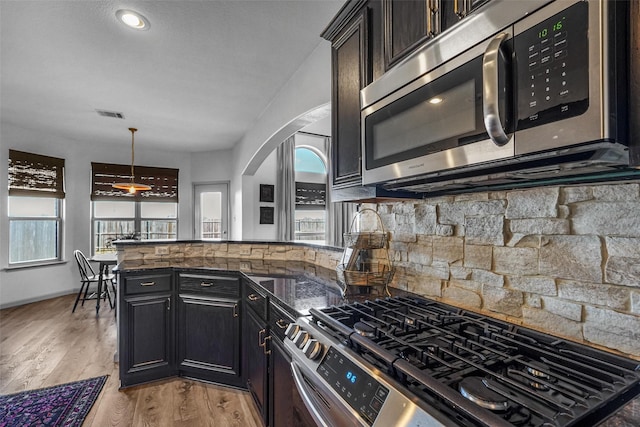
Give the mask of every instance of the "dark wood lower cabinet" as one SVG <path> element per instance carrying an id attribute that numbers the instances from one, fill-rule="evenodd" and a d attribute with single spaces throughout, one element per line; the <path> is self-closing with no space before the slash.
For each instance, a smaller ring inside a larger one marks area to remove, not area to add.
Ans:
<path id="1" fill-rule="evenodd" d="M 253 283 L 227 272 L 172 271 L 168 269 L 137 272 L 121 272 L 119 278 L 119 354 L 121 387 L 127 387 L 177 375 L 242 388 L 249 389 L 266 427 L 312 427 L 316 425 L 303 403 L 294 383 L 290 366 L 291 360 L 283 344 L 285 328 L 296 318 L 295 310 L 272 302 L 264 289 Z"/>
<path id="2" fill-rule="evenodd" d="M 247 386 L 265 423 L 266 423 L 268 414 L 266 401 L 267 395 L 267 351 L 264 347 L 268 345 L 267 341 L 267 329 L 266 322 L 257 315 L 251 309 L 247 309 L 245 314 L 244 323 L 244 355 L 245 361 Z"/>
<path id="3" fill-rule="evenodd" d="M 294 382 L 290 367 L 291 359 L 287 353 L 282 342 L 276 337 L 272 337 L 271 344 L 271 350 L 269 364 L 269 398 L 271 403 L 270 408 L 269 421 L 269 425 L 273 427 L 315 427 L 316 425 L 301 399 Z"/>
<path id="4" fill-rule="evenodd" d="M 124 387 L 159 379 L 175 375 L 176 369 L 175 361 L 172 301 L 171 294 L 127 296 L 120 307 L 120 323 L 126 327 L 120 332 L 120 354 L 119 352 L 121 386 Z"/>
<path id="5" fill-rule="evenodd" d="M 198 295 L 184 295 L 180 294 L 178 300 L 177 313 L 178 335 L 178 369 L 180 375 L 237 386 L 241 386 L 240 369 L 240 300 L 219 299 L 208 296 Z"/>

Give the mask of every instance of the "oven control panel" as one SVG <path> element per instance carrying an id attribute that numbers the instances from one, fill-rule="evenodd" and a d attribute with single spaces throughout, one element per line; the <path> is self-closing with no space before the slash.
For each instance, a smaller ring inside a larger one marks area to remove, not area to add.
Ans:
<path id="1" fill-rule="evenodd" d="M 317 372 L 339 395 L 371 425 L 372 425 L 379 413 L 390 391 L 364 371 L 357 366 L 350 360 L 333 347 L 330 347 L 326 355 L 318 367 Z"/>
<path id="2" fill-rule="evenodd" d="M 579 115 L 588 110 L 589 100 L 589 59 L 588 3 L 580 2 L 513 37 L 517 69 L 518 92 L 517 129 L 521 130 Z"/>

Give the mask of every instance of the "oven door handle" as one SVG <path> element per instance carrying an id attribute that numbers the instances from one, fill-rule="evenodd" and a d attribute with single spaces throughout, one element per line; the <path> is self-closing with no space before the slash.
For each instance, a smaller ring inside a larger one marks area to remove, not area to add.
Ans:
<path id="1" fill-rule="evenodd" d="M 499 90 L 498 75 L 500 47 L 504 41 L 508 38 L 509 34 L 504 31 L 495 37 L 489 44 L 485 51 L 483 58 L 483 105 L 484 125 L 492 141 L 498 146 L 502 146 L 508 143 L 510 138 L 505 133 L 500 116 L 499 107 Z"/>
<path id="2" fill-rule="evenodd" d="M 332 427 L 332 423 L 325 419 L 315 405 L 310 394 L 310 393 L 305 385 L 305 381 L 301 370 L 298 364 L 294 361 L 292 361 L 291 366 L 294 382 L 306 407 L 316 423 L 322 427 Z"/>

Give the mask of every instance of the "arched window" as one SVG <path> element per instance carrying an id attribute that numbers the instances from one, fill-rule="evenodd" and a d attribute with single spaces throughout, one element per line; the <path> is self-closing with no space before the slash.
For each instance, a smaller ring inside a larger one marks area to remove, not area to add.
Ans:
<path id="1" fill-rule="evenodd" d="M 302 241 L 312 241 L 316 243 L 322 243 L 325 239 L 326 205 L 326 181 L 327 169 L 324 156 L 317 148 L 309 146 L 298 146 L 295 150 L 296 199 L 295 214 L 295 240 Z"/>
<path id="2" fill-rule="evenodd" d="M 312 148 L 303 146 L 295 148 L 295 172 L 305 172 L 322 174 L 326 174 L 326 167 L 324 161 L 319 154 L 315 152 Z"/>

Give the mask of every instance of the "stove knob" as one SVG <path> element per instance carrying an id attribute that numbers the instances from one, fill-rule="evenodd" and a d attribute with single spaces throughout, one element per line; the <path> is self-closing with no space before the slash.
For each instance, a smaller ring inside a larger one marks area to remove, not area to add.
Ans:
<path id="1" fill-rule="evenodd" d="M 303 330 L 301 330 L 295 337 L 293 340 L 294 343 L 298 348 L 302 349 L 309 339 L 310 338 L 309 333 Z"/>
<path id="2" fill-rule="evenodd" d="M 303 351 L 307 358 L 314 360 L 318 358 L 322 353 L 323 345 L 315 339 L 308 340 L 303 349 Z"/>
<path id="3" fill-rule="evenodd" d="M 285 335 L 292 341 L 300 330 L 300 326 L 294 323 L 290 323 L 292 324 L 289 324 L 285 331 Z"/>

